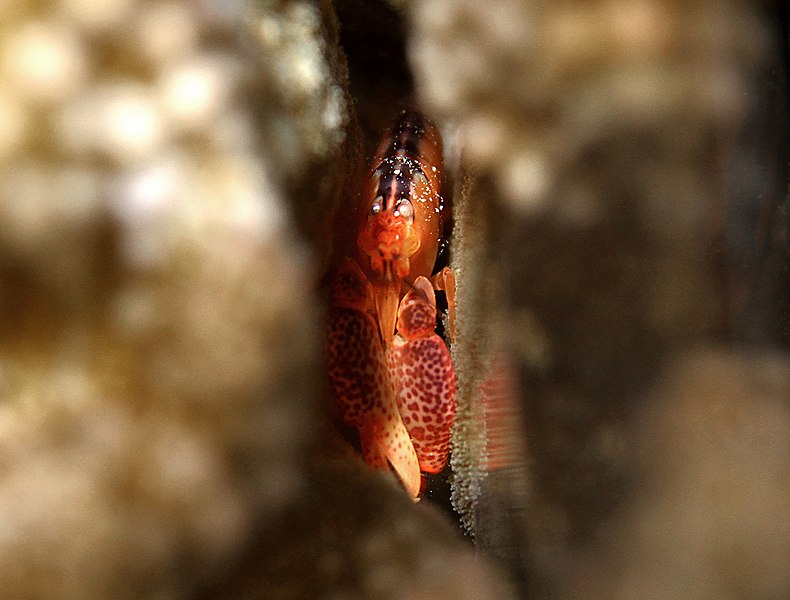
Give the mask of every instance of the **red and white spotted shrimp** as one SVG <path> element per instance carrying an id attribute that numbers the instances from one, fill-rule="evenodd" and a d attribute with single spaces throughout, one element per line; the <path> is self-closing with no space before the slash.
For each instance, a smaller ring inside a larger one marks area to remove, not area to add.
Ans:
<path id="1" fill-rule="evenodd" d="M 444 205 L 440 192 L 442 169 L 442 147 L 438 130 L 422 113 L 405 110 L 383 135 L 359 195 L 354 228 L 350 230 L 344 243 L 348 249 L 333 278 L 325 348 L 329 380 L 345 422 L 359 430 L 363 458 L 371 467 L 385 469 L 391 466 L 410 495 L 416 499 L 420 491 L 421 473 L 439 473 L 447 462 L 450 430 L 455 410 L 455 377 L 446 345 L 436 333 L 436 307 L 433 288 L 429 281 L 440 245 Z M 434 279 L 437 288 L 446 290 L 451 311 L 453 307 L 454 276 L 446 267 Z"/>
<path id="2" fill-rule="evenodd" d="M 423 277 L 418 277 L 412 290 L 407 293 L 399 307 L 397 325 L 398 332 L 387 356 L 389 368 L 394 382 L 399 410 L 416 452 L 422 473 L 438 474 L 444 469 L 449 455 L 450 433 L 456 409 L 456 381 L 449 351 L 443 340 L 435 333 L 436 323 L 436 307 L 433 289 L 429 281 Z"/>

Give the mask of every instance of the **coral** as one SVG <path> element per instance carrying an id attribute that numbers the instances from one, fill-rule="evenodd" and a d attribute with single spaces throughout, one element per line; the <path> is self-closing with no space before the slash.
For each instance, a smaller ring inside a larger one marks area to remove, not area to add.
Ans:
<path id="1" fill-rule="evenodd" d="M 775 6 L 738 0 L 608 2 L 275 0 L 241 1 L 200 0 L 24 0 L 0 4 L 0 524 L 0 596 L 11 598 L 509 598 L 517 591 L 527 597 L 782 597 L 787 595 L 788 368 L 787 129 L 787 12 Z M 335 254 L 343 216 L 376 137 L 399 109 L 415 104 L 437 122 L 444 136 L 452 235 L 439 258 L 457 273 L 457 317 L 452 348 L 460 388 L 448 495 L 441 514 L 441 481 L 415 506 L 386 474 L 369 471 L 332 429 L 320 360 L 322 275 Z"/>
<path id="2" fill-rule="evenodd" d="M 327 249 L 332 233 L 322 228 L 348 183 L 355 137 L 332 6 L 324 2 L 228 2 L 65 0 L 56 3 L 20 2 L 0 7 L 0 450 L 0 514 L 0 596 L 10 598 L 228 597 L 231 590 L 245 590 L 241 567 L 252 553 L 269 567 L 277 565 L 281 584 L 257 597 L 282 597 L 301 580 L 304 566 L 298 555 L 330 535 L 338 549 L 357 545 L 356 558 L 328 553 L 319 560 L 348 571 L 342 583 L 327 577 L 313 592 L 327 596 L 412 589 L 433 597 L 461 597 L 462 573 L 477 573 L 484 582 L 488 570 L 430 509 L 415 510 L 396 487 L 380 481 L 377 496 L 389 509 L 362 502 L 373 475 L 362 469 L 341 475 L 311 465 L 324 448 L 320 441 L 320 318 L 313 290 L 326 253 L 312 254 L 298 232 L 310 231 L 313 247 Z M 410 527 L 396 554 L 370 552 L 376 548 L 388 549 L 403 527 Z M 370 540 L 341 525 L 354 515 Z M 420 537 L 424 527 L 437 530 L 437 541 Z M 492 597 L 467 585 L 466 597 Z M 394 576 L 379 581 L 374 566 Z M 295 559 L 280 570 L 282 555 Z"/>
<path id="3" fill-rule="evenodd" d="M 310 277 L 274 177 L 275 161 L 263 153 L 255 135 L 256 119 L 244 100 L 258 72 L 255 56 L 242 50 L 243 13 L 237 8 L 208 5 L 198 10 L 186 3 L 62 2 L 46 12 L 23 2 L 3 20 L 2 128 L 10 130 L 0 165 L 0 275 L 3 469 L 0 480 L 4 525 L 0 554 L 4 575 L 0 590 L 3 597 L 92 598 L 178 595 L 204 577 L 211 580 L 240 549 L 254 523 L 276 517 L 304 484 L 303 464 L 312 421 L 309 388 L 302 373 L 315 371 L 314 306 L 299 290 L 309 286 Z"/>
<path id="4" fill-rule="evenodd" d="M 605 551 L 586 558 L 586 564 L 568 587 L 566 597 L 619 598 L 696 598 L 783 597 L 790 587 L 785 558 L 790 551 L 790 460 L 790 408 L 785 400 L 790 396 L 790 364 L 785 356 L 767 353 L 742 354 L 714 347 L 699 349 L 672 362 L 658 382 L 654 394 L 639 418 L 641 438 L 635 441 L 639 463 L 638 492 L 633 504 L 615 522 Z"/>
<path id="5" fill-rule="evenodd" d="M 454 347 L 459 385 L 459 412 L 454 440 L 456 505 L 489 551 L 510 561 L 527 595 L 553 597 L 574 571 L 576 554 L 609 535 L 608 525 L 630 501 L 637 466 L 629 447 L 638 412 L 665 364 L 701 343 L 787 344 L 787 171 L 772 157 L 787 156 L 786 64 L 785 13 L 742 1 L 676 3 L 659 0 L 632 3 L 427 0 L 403 3 L 409 19 L 409 52 L 418 99 L 451 136 L 451 146 L 458 149 L 452 265 L 458 273 L 458 342 Z M 475 387 L 502 346 L 518 367 L 519 397 L 528 456 L 508 473 L 490 473 L 484 448 L 490 445 Z"/>
<path id="6" fill-rule="evenodd" d="M 456 598 L 467 599 L 512 597 L 504 574 L 473 554 L 466 545 L 458 543 L 458 535 L 448 523 L 436 519 L 433 508 L 423 502 L 415 505 L 380 474 L 363 471 L 365 466 L 346 457 L 332 459 L 320 458 L 310 472 L 308 490 L 283 518 L 280 524 L 261 538 L 250 557 L 230 579 L 231 585 L 222 589 L 221 598 L 396 598 Z"/>

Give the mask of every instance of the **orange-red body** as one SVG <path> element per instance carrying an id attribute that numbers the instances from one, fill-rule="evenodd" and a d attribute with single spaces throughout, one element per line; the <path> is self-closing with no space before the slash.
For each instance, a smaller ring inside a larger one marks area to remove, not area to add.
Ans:
<path id="1" fill-rule="evenodd" d="M 370 284 L 353 260 L 349 259 L 340 267 L 332 284 L 330 308 L 327 317 L 327 337 L 325 347 L 325 359 L 329 380 L 334 390 L 336 401 L 346 423 L 358 429 L 364 460 L 374 468 L 386 469 L 391 463 L 410 496 L 417 497 L 420 489 L 420 471 L 416 452 L 400 415 L 396 397 L 394 382 L 388 370 L 384 350 L 372 312 L 372 300 Z"/>
<path id="2" fill-rule="evenodd" d="M 449 456 L 450 432 L 456 409 L 456 382 L 449 351 L 443 340 L 435 333 L 436 319 L 435 300 L 430 282 L 420 275 L 415 282 L 414 288 L 407 293 L 399 308 L 397 324 L 398 332 L 387 354 L 388 366 L 393 379 L 398 406 L 405 426 L 412 440 L 420 467 L 421 472 L 436 474 L 443 470 Z"/>
<path id="3" fill-rule="evenodd" d="M 393 468 L 412 497 L 419 494 L 421 473 L 440 473 L 448 458 L 450 429 L 455 411 L 455 378 L 447 347 L 436 333 L 436 306 L 429 278 L 437 258 L 442 228 L 443 203 L 440 194 L 442 151 L 440 137 L 434 125 L 419 113 L 406 110 L 383 136 L 360 191 L 353 229 L 346 234 L 346 256 L 336 270 L 328 319 L 326 357 L 329 379 L 345 422 L 359 430 L 363 456 L 372 467 Z"/>
<path id="4" fill-rule="evenodd" d="M 403 113 L 392 128 L 384 133 L 361 193 L 357 220 L 356 259 L 373 286 L 375 304 L 382 336 L 385 341 L 390 341 L 394 332 L 398 301 L 418 276 L 430 277 L 437 256 L 442 229 L 443 202 L 440 193 L 442 165 L 442 149 L 440 137 L 435 126 L 420 113 L 409 111 Z"/>

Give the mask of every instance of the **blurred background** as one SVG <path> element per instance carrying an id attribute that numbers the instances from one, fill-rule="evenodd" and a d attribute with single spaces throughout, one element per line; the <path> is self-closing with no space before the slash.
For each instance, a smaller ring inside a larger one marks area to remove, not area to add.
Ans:
<path id="1" fill-rule="evenodd" d="M 362 0 L 17 0 L 0 4 L 0 598 L 486 598 L 790 598 L 790 258 L 788 243 L 788 10 L 782 2 L 723 0 L 668 1 Z M 451 348 L 460 388 L 450 467 L 415 506 L 386 474 L 371 472 L 333 430 L 321 358 L 324 277 L 359 177 L 381 132 L 405 106 L 418 106 L 439 125 L 445 141 L 445 199 L 452 208 L 444 257 L 459 279 L 456 336 Z"/>

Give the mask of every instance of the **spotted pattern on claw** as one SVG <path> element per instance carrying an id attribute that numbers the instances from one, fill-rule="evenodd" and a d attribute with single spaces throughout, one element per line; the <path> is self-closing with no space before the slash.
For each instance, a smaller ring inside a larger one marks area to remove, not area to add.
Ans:
<path id="1" fill-rule="evenodd" d="M 349 262 L 336 274 L 331 286 L 331 305 L 334 307 L 342 307 L 352 309 L 364 313 L 366 309 L 372 302 L 371 297 L 370 284 L 365 280 L 364 275 L 360 272 L 358 268 L 352 267 Z"/>
<path id="2" fill-rule="evenodd" d="M 420 485 L 419 465 L 415 450 L 398 409 L 393 383 L 387 367 L 384 351 L 378 333 L 378 326 L 370 313 L 370 294 L 364 277 L 353 262 L 349 262 L 337 273 L 332 291 L 333 303 L 328 312 L 325 352 L 325 361 L 329 380 L 345 423 L 359 429 L 363 456 L 366 462 L 374 468 L 386 469 L 389 462 L 398 475 L 407 491 L 413 497 L 418 496 Z"/>
<path id="3" fill-rule="evenodd" d="M 378 336 L 378 327 L 372 317 L 358 310 L 340 307 L 334 307 L 329 310 L 327 345 L 325 355 L 328 374 L 336 395 L 344 420 L 348 425 L 359 426 L 380 417 L 383 410 L 383 398 L 390 394 L 387 388 L 390 384 L 386 375 L 384 360 Z"/>
<path id="4" fill-rule="evenodd" d="M 450 433 L 456 408 L 456 381 L 449 351 L 442 339 L 434 332 L 436 313 L 430 297 L 425 294 L 430 285 L 425 278 L 417 278 L 414 289 L 407 294 L 401 306 L 398 319 L 398 333 L 387 355 L 388 367 L 395 385 L 399 410 L 413 443 L 422 471 L 428 473 L 440 473 L 448 460 Z"/>
<path id="5" fill-rule="evenodd" d="M 436 325 L 436 310 L 428 301 L 420 299 L 416 300 L 408 299 L 402 305 L 398 327 L 399 333 L 407 339 L 415 339 L 420 337 L 429 336 L 435 331 Z"/>
<path id="6" fill-rule="evenodd" d="M 448 460 L 450 433 L 456 406 L 456 383 L 448 349 L 439 336 L 435 334 L 425 338 L 407 341 L 397 337 L 390 352 L 389 365 L 396 383 L 399 409 L 416 451 L 421 471 L 429 473 L 440 473 Z"/>

